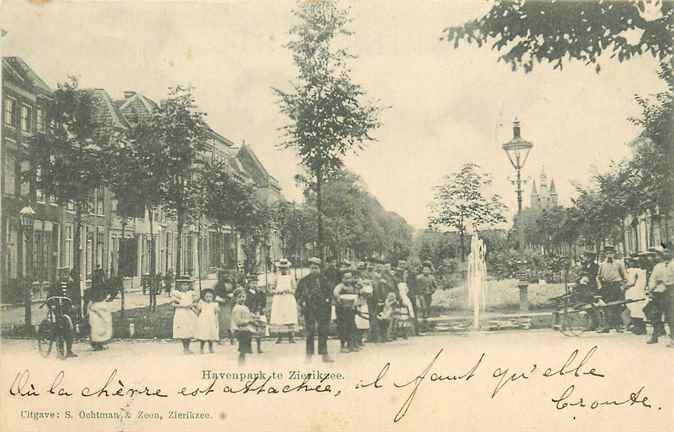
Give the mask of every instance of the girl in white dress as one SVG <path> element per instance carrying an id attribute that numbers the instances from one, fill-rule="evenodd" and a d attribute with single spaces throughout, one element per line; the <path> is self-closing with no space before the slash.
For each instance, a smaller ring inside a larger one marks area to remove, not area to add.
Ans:
<path id="1" fill-rule="evenodd" d="M 647 278 L 646 270 L 641 267 L 642 261 L 635 257 L 626 260 L 627 267 L 627 284 L 625 294 L 626 300 L 637 300 L 646 298 L 645 290 L 647 283 L 646 276 Z M 635 334 L 642 335 L 646 333 L 645 320 L 645 316 L 643 310 L 643 302 L 634 302 L 626 305 L 629 313 L 631 331 Z"/>
<path id="2" fill-rule="evenodd" d="M 209 352 L 213 354 L 213 342 L 219 340 L 219 322 L 218 317 L 219 309 L 219 305 L 215 300 L 215 294 L 213 290 L 209 289 L 203 289 L 201 299 L 197 305 L 198 316 L 196 324 L 195 338 L 200 341 L 200 351 L 203 355 L 206 342 L 208 342 Z"/>
<path id="3" fill-rule="evenodd" d="M 191 339 L 194 335 L 196 316 L 194 309 L 194 305 L 195 293 L 184 285 L 180 285 L 180 291 L 176 291 L 171 301 L 175 306 L 173 325 L 173 338 L 182 340 L 183 350 L 185 354 L 191 354 L 192 352 L 189 347 Z"/>
<path id="4" fill-rule="evenodd" d="M 278 266 L 280 273 L 277 278 L 273 293 L 270 323 L 271 331 L 278 335 L 277 343 L 281 343 L 282 335 L 288 334 L 290 344 L 294 342 L 294 333 L 296 330 L 298 318 L 297 306 L 295 296 L 295 281 L 293 275 L 289 274 L 290 261 L 283 259 L 279 261 Z"/>

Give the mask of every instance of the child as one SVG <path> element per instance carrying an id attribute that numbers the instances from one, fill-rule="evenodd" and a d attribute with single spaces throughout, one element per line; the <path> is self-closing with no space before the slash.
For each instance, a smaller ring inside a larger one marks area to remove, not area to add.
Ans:
<path id="1" fill-rule="evenodd" d="M 268 331 L 265 313 L 267 299 L 266 292 L 260 289 L 257 285 L 257 277 L 254 275 L 250 275 L 247 282 L 248 290 L 246 294 L 246 305 L 250 313 L 254 315 L 256 327 L 255 328 L 253 337 L 256 339 L 257 353 L 263 353 L 261 346 L 262 337 L 266 336 L 266 332 Z M 252 354 L 252 348 L 250 352 Z"/>
<path id="2" fill-rule="evenodd" d="M 380 328 L 385 331 L 384 339 L 387 343 L 392 340 L 392 336 L 393 330 L 395 326 L 395 309 L 398 304 L 396 296 L 394 292 L 389 292 L 385 300 L 383 309 L 379 316 L 381 323 Z"/>
<path id="3" fill-rule="evenodd" d="M 239 363 L 244 364 L 246 354 L 252 352 L 251 343 L 251 339 L 252 335 L 255 331 L 254 318 L 250 311 L 246 305 L 246 293 L 244 289 L 238 288 L 234 293 L 234 298 L 236 303 L 232 311 L 232 328 L 239 344 Z"/>
<path id="4" fill-rule="evenodd" d="M 200 351 L 203 355 L 206 342 L 208 342 L 209 352 L 213 354 L 213 342 L 219 340 L 219 323 L 218 319 L 219 305 L 215 300 L 215 292 L 211 289 L 202 289 L 201 299 L 197 305 L 197 309 L 199 314 L 196 324 L 195 338 L 200 341 Z"/>
<path id="5" fill-rule="evenodd" d="M 180 285 L 180 289 L 174 295 L 170 303 L 175 304 L 175 308 L 173 324 L 173 338 L 182 340 L 183 350 L 184 354 L 193 354 L 189 347 L 191 339 L 194 335 L 194 331 L 196 319 L 193 307 L 194 303 L 194 292 L 185 285 Z"/>

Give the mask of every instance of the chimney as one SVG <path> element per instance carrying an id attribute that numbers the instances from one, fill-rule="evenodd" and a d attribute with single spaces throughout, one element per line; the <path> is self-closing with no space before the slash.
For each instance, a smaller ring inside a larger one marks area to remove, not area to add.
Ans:
<path id="1" fill-rule="evenodd" d="M 520 138 L 521 136 L 520 127 L 520 123 L 518 119 L 516 118 L 515 117 L 513 124 L 513 138 L 516 139 Z"/>
<path id="2" fill-rule="evenodd" d="M 127 99 L 131 98 L 131 97 L 135 96 L 136 92 L 135 91 L 127 90 L 128 91 L 124 91 L 124 98 Z"/>

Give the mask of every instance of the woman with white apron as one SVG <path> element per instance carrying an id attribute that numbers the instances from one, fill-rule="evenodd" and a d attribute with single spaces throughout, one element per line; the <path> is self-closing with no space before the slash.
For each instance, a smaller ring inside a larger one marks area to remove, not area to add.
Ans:
<path id="1" fill-rule="evenodd" d="M 409 288 L 406 281 L 408 280 L 408 270 L 402 270 L 399 275 L 397 286 L 398 286 L 398 291 L 401 302 L 401 305 L 407 309 L 407 313 L 408 321 L 413 323 L 415 317 L 413 305 L 411 300 L 409 296 Z"/>
<path id="2" fill-rule="evenodd" d="M 645 291 L 647 283 L 647 275 L 640 259 L 631 258 L 625 261 L 628 266 L 626 271 L 627 275 L 627 285 L 625 293 L 625 300 L 631 300 L 646 299 Z M 645 315 L 643 311 L 644 302 L 634 302 L 627 304 L 627 309 L 629 313 L 631 331 L 635 334 L 642 335 L 646 333 L 645 322 Z"/>
<path id="3" fill-rule="evenodd" d="M 358 299 L 356 303 L 355 326 L 356 324 L 357 337 L 356 339 L 359 346 L 362 347 L 364 343 L 364 336 L 368 331 L 370 327 L 368 308 L 368 299 L 373 295 L 373 288 L 370 280 L 366 279 L 360 279 L 360 286 L 358 292 Z"/>
<path id="4" fill-rule="evenodd" d="M 276 343 L 281 343 L 283 335 L 288 333 L 289 343 L 294 343 L 294 332 L 296 331 L 298 319 L 298 313 L 295 295 L 295 289 L 296 289 L 294 277 L 289 273 L 290 263 L 287 259 L 282 259 L 277 263 L 280 273 L 277 277 L 273 293 L 270 323 L 271 332 L 277 334 L 277 338 Z"/>

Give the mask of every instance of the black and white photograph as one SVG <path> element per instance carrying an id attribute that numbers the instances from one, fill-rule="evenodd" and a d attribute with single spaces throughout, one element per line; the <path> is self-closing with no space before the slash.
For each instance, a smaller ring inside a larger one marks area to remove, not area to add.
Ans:
<path id="1" fill-rule="evenodd" d="M 673 431 L 674 423 L 674 1 L 668 0 L 137 0 L 0 0 L 0 431 L 336 431 Z"/>

